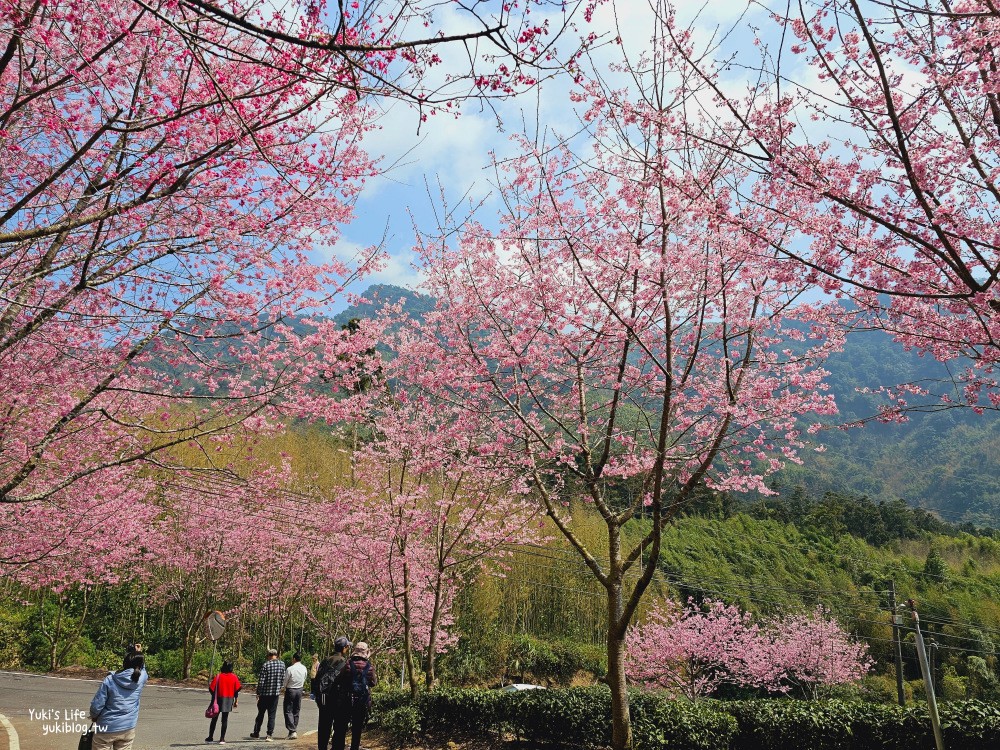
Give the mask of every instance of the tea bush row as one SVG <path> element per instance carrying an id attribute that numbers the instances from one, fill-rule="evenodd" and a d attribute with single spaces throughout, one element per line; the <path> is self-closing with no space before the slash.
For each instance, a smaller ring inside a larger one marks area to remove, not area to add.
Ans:
<path id="1" fill-rule="evenodd" d="M 629 695 L 636 750 L 877 750 L 933 750 L 934 742 L 926 707 L 921 705 L 904 708 L 889 704 L 839 701 L 766 700 L 689 702 L 638 691 Z M 415 702 L 402 692 L 376 693 L 371 721 L 399 745 L 409 744 L 424 736 L 448 739 L 487 735 L 525 740 L 530 743 L 599 748 L 611 744 L 611 693 L 603 687 L 518 691 L 445 689 L 420 695 Z M 1000 704 L 964 700 L 940 705 L 946 746 L 968 750 L 994 750 L 1000 746 Z"/>

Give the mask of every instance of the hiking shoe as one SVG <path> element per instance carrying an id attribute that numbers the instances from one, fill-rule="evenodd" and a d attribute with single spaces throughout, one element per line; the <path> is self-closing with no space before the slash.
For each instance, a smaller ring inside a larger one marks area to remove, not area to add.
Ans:
<path id="1" fill-rule="evenodd" d="M 298 737 L 297 732 L 295 731 L 291 731 L 288 735 L 288 739 L 297 739 Z"/>
<path id="2" fill-rule="evenodd" d="M 259 733 L 252 733 L 248 736 L 251 738 L 255 739 L 259 739 L 260 737 Z"/>
<path id="3" fill-rule="evenodd" d="M 268 735 L 263 739 L 267 742 L 272 742 L 273 740 L 273 739 L 271 735 Z"/>
<path id="4" fill-rule="evenodd" d="M 210 743 L 214 742 L 214 741 L 213 737 L 209 736 L 210 737 L 206 737 L 205 740 L 206 743 Z"/>

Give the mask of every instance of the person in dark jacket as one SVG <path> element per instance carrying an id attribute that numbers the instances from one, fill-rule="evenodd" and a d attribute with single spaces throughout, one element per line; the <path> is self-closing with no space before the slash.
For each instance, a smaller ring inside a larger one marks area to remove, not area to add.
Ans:
<path id="1" fill-rule="evenodd" d="M 311 685 L 319 713 L 317 738 L 319 750 L 328 750 L 331 736 L 331 727 L 333 730 L 334 748 L 344 748 L 347 726 L 350 719 L 350 699 L 347 693 L 344 671 L 347 661 L 347 655 L 352 645 L 346 637 L 340 636 L 334 642 L 335 653 L 320 663 Z M 327 690 L 321 690 L 321 684 L 327 684 Z"/>
<path id="2" fill-rule="evenodd" d="M 222 664 L 219 674 L 214 677 L 209 686 L 209 691 L 214 694 L 219 707 L 219 713 L 211 719 L 209 734 L 204 741 L 212 743 L 217 724 L 221 715 L 221 728 L 219 740 L 219 744 L 225 744 L 229 713 L 237 706 L 239 692 L 242 687 L 240 680 L 233 672 L 233 664 L 227 661 Z"/>
<path id="3" fill-rule="evenodd" d="M 360 750 L 360 743 L 362 732 L 366 724 L 371 704 L 371 690 L 377 683 L 377 679 L 373 665 L 369 661 L 370 652 L 367 643 L 360 642 L 355 645 L 353 653 L 343 671 L 346 675 L 345 682 L 350 700 L 351 740 L 351 750 Z M 339 746 L 335 744 L 333 750 L 343 750 L 343 743 Z"/>
<path id="4" fill-rule="evenodd" d="M 144 667 L 144 659 L 141 653 L 131 652 L 125 656 L 122 670 L 110 674 L 103 680 L 90 705 L 90 717 L 96 725 L 92 750 L 131 750 L 135 736 L 135 729 L 137 725 L 141 692 L 149 677 Z"/>

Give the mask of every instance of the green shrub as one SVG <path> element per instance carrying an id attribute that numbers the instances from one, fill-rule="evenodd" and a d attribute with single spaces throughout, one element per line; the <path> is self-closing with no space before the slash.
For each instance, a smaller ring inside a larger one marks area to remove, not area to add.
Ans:
<path id="1" fill-rule="evenodd" d="M 610 691 L 604 686 L 554 690 L 533 690 L 502 694 L 506 696 L 505 718 L 516 735 L 533 741 L 563 743 L 578 745 L 607 745 L 611 742 L 610 709 Z"/>
<path id="2" fill-rule="evenodd" d="M 440 676 L 450 685 L 492 683 L 511 670 L 511 662 L 514 652 L 514 646 L 510 636 L 493 628 L 482 630 L 477 627 L 473 633 L 463 632 L 460 637 L 458 643 L 441 656 L 438 663 Z"/>
<path id="3" fill-rule="evenodd" d="M 409 714 L 396 713 L 409 699 L 402 693 L 374 694 L 372 722 L 396 738 L 417 729 L 429 734 L 446 737 L 481 735 L 489 733 L 507 734 L 536 743 L 597 747 L 605 746 L 611 743 L 611 692 L 604 686 L 583 688 L 506 692 L 495 690 L 464 690 L 446 689 L 420 695 L 416 707 L 417 721 Z M 657 695 L 634 692 L 630 697 L 636 747 L 643 750 L 683 747 L 692 750 L 713 750 L 726 747 L 737 729 L 735 718 L 706 705 L 673 701 Z"/>
<path id="4" fill-rule="evenodd" d="M 964 750 L 996 750 L 1000 745 L 1000 705 L 981 701 L 961 701 L 943 704 L 940 708 L 940 714 L 946 747 Z"/>
<path id="5" fill-rule="evenodd" d="M 20 669 L 28 664 L 23 655 L 27 645 L 28 635 L 31 631 L 27 624 L 29 608 L 6 602 L 0 609 L 0 669 Z"/>
<path id="6" fill-rule="evenodd" d="M 712 704 L 670 700 L 654 695 L 637 693 L 630 696 L 630 711 L 632 718 L 634 743 L 637 750 L 664 750 L 682 747 L 686 750 L 719 750 L 729 747 L 737 732 L 738 726 L 734 717 L 719 710 Z"/>
<path id="7" fill-rule="evenodd" d="M 404 706 L 413 706 L 409 693 L 398 689 L 389 689 L 377 689 L 372 692 L 372 701 L 368 719 L 369 723 L 375 727 L 381 728 L 386 716 L 394 710 Z"/>
<path id="8" fill-rule="evenodd" d="M 422 721 L 422 727 L 425 732 L 453 735 L 476 735 L 499 731 L 501 718 L 504 712 L 500 708 L 508 694 L 493 690 L 471 689 L 466 690 L 445 688 L 429 693 L 419 695 L 418 706 Z"/>
<path id="9" fill-rule="evenodd" d="M 846 750 L 934 750 L 933 733 L 926 705 L 916 705 L 903 709 L 894 705 L 858 702 L 769 700 L 725 704 L 725 710 L 737 717 L 740 732 L 731 746 L 737 750 L 802 750 L 842 748 Z M 964 750 L 994 750 L 1000 746 L 1000 705 L 977 701 L 942 703 L 940 711 L 946 747 Z"/>
<path id="10" fill-rule="evenodd" d="M 832 750 L 850 747 L 851 721 L 849 716 L 833 707 L 830 702 L 786 700 L 761 700 L 732 702 L 724 707 L 737 720 L 739 732 L 736 746 L 743 750 L 787 750 L 794 747 L 806 747 L 812 750 Z"/>
<path id="11" fill-rule="evenodd" d="M 926 703 L 926 698 L 925 685 L 923 679 L 904 681 L 904 688 L 908 688 L 908 695 L 912 696 L 912 700 L 919 703 Z"/>
<path id="12" fill-rule="evenodd" d="M 924 727 L 913 723 L 905 710 L 893 705 L 858 701 L 848 702 L 837 700 L 812 701 L 781 699 L 770 699 L 722 704 L 724 709 L 737 719 L 739 732 L 733 747 L 742 750 L 849 750 L 900 750 L 925 736 Z"/>
<path id="13" fill-rule="evenodd" d="M 417 708 L 411 705 L 403 705 L 389 710 L 382 715 L 379 726 L 386 734 L 393 745 L 400 747 L 411 744 L 415 741 L 421 732 L 421 716 Z"/>
<path id="14" fill-rule="evenodd" d="M 887 675 L 868 675 L 859 682 L 859 696 L 861 700 L 878 703 L 895 704 L 898 699 L 897 687 L 894 677 Z M 904 682 L 904 701 L 912 700 L 912 690 L 908 684 Z"/>
<path id="15" fill-rule="evenodd" d="M 516 636 L 510 647 L 511 656 L 508 665 L 508 673 L 522 677 L 529 674 L 537 681 L 567 685 L 580 671 L 599 677 L 607 673 L 603 648 L 567 640 L 546 641 L 526 635 Z"/>
<path id="16" fill-rule="evenodd" d="M 967 682 L 965 678 L 952 674 L 946 674 L 941 681 L 941 692 L 939 698 L 943 701 L 960 701 L 965 699 L 967 695 Z"/>
<path id="17" fill-rule="evenodd" d="M 183 671 L 183 664 L 182 653 L 180 649 L 165 649 L 152 653 L 145 653 L 144 658 L 146 669 L 150 676 L 171 679 L 180 679 Z"/>
<path id="18" fill-rule="evenodd" d="M 892 704 L 834 700 L 812 701 L 784 699 L 688 702 L 668 699 L 658 693 L 630 692 L 630 706 L 636 750 L 885 750 L 934 750 L 933 736 L 926 706 L 918 704 L 904 709 Z M 406 744 L 422 734 L 445 738 L 491 734 L 510 734 L 533 743 L 590 748 L 605 747 L 611 743 L 610 690 L 602 687 L 508 692 L 493 690 L 444 690 L 420 695 L 415 704 L 401 691 L 374 693 L 372 719 L 395 743 Z M 977 701 L 942 703 L 941 717 L 948 750 L 996 750 L 1000 745 L 1000 705 Z"/>

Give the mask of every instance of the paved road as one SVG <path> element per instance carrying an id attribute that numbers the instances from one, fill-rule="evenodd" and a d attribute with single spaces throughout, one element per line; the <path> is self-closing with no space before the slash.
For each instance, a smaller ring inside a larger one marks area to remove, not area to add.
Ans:
<path id="1" fill-rule="evenodd" d="M 85 715 L 99 682 L 91 680 L 58 678 L 0 672 L 0 750 L 76 750 L 81 727 L 72 725 L 90 725 Z M 176 748 L 207 748 L 203 738 L 207 735 L 208 721 L 203 715 L 209 699 L 208 691 L 147 685 L 143 690 L 135 750 L 166 750 Z M 312 701 L 303 700 L 299 740 L 287 740 L 279 705 L 274 744 L 248 738 L 256 713 L 254 696 L 248 693 L 230 716 L 226 746 L 243 750 L 275 750 L 279 748 L 310 750 L 315 747 L 316 707 Z"/>

